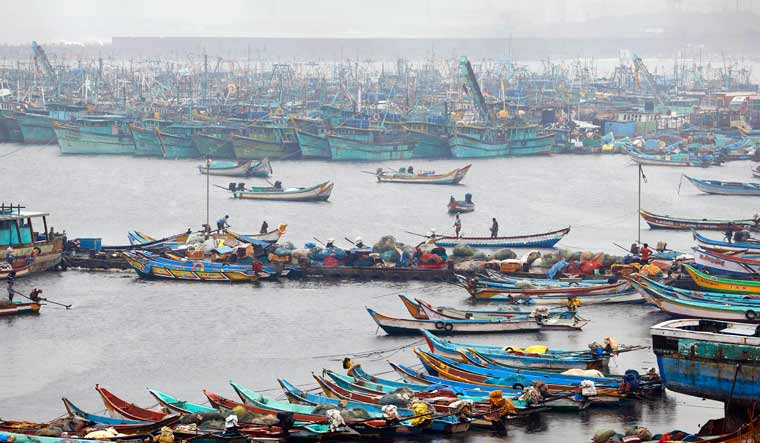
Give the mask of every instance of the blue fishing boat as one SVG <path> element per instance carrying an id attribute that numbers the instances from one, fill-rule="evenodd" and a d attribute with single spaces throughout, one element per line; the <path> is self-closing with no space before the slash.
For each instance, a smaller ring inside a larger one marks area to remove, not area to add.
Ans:
<path id="1" fill-rule="evenodd" d="M 203 413 L 218 413 L 218 410 L 214 408 L 202 405 L 180 400 L 173 396 L 155 389 L 148 388 L 148 392 L 156 399 L 161 406 L 167 410 L 184 415 L 188 414 Z"/>
<path id="2" fill-rule="evenodd" d="M 427 121 L 410 121 L 405 123 L 404 128 L 407 134 L 408 139 L 415 144 L 413 152 L 413 158 L 445 158 L 451 156 L 451 150 L 449 144 L 449 131 L 445 117 L 438 117 L 438 120 L 430 116 Z"/>
<path id="3" fill-rule="evenodd" d="M 241 130 L 242 125 L 234 126 L 215 125 L 213 126 L 208 126 L 199 132 L 192 134 L 193 141 L 201 157 L 208 157 L 216 159 L 236 159 L 232 142 L 233 136 Z"/>
<path id="4" fill-rule="evenodd" d="M 301 153 L 295 133 L 293 128 L 279 124 L 266 123 L 249 126 L 232 136 L 232 143 L 236 158 L 241 160 L 248 159 L 261 160 L 265 158 L 274 159 L 291 159 L 299 157 Z"/>
<path id="5" fill-rule="evenodd" d="M 82 106 L 53 103 L 48 103 L 45 109 L 31 109 L 24 112 L 16 112 L 16 120 L 21 130 L 24 143 L 29 144 L 52 144 L 56 143 L 56 135 L 52 126 L 52 122 L 65 122 L 73 120 L 85 114 L 87 109 Z"/>
<path id="6" fill-rule="evenodd" d="M 630 147 L 626 147 L 626 152 L 634 162 L 643 165 L 670 166 L 706 167 L 711 165 L 714 161 L 713 156 L 708 156 L 698 157 L 692 154 L 688 153 L 649 154 L 640 152 Z"/>
<path id="7" fill-rule="evenodd" d="M 405 160 L 413 157 L 414 143 L 406 139 L 403 132 L 381 127 L 370 127 L 367 122 L 366 127 L 352 126 L 340 126 L 327 136 L 331 151 L 331 160 L 346 161 L 372 161 Z"/>
<path id="8" fill-rule="evenodd" d="M 130 125 L 129 127 L 134 140 L 136 156 L 152 156 L 159 157 L 163 156 L 163 151 L 160 138 L 158 133 L 161 127 L 170 126 L 173 122 L 159 119 L 143 119 L 140 125 Z"/>
<path id="9" fill-rule="evenodd" d="M 132 252 L 124 251 L 122 253 L 129 264 L 141 278 L 154 278 L 191 281 L 236 282 L 251 282 L 258 280 L 258 275 L 251 266 L 235 265 L 229 265 L 199 260 L 173 260 L 145 251 L 136 251 Z"/>
<path id="10" fill-rule="evenodd" d="M 458 158 L 478 158 L 533 155 L 546 155 L 551 153 L 551 149 L 554 142 L 554 135 L 549 133 L 541 133 L 539 127 L 534 125 L 518 126 L 491 126 L 457 125 L 449 141 L 452 156 Z"/>
<path id="11" fill-rule="evenodd" d="M 293 117 L 292 122 L 295 128 L 295 135 L 303 158 L 331 159 L 331 150 L 326 135 L 326 128 L 322 119 L 305 117 Z"/>
<path id="12" fill-rule="evenodd" d="M 137 425 L 149 423 L 148 421 L 136 420 L 120 418 L 115 418 L 108 416 L 102 416 L 89 413 L 74 405 L 71 401 L 64 397 L 62 400 L 69 415 L 79 417 L 90 421 L 94 423 L 109 425 Z"/>
<path id="13" fill-rule="evenodd" d="M 760 377 L 760 338 L 757 333 L 757 325 L 737 322 L 700 319 L 683 319 L 663 322 L 651 328 L 652 347 L 657 359 L 660 374 L 665 387 L 676 392 L 703 398 L 729 403 L 735 407 L 751 407 L 760 397 L 760 384 L 756 382 Z"/>
<path id="14" fill-rule="evenodd" d="M 200 154 L 193 140 L 193 135 L 201 131 L 204 127 L 203 125 L 191 124 L 174 124 L 158 130 L 158 134 L 160 140 L 164 158 L 171 159 L 198 158 Z"/>
<path id="15" fill-rule="evenodd" d="M 14 110 L 15 104 L 11 102 L 0 101 L 0 142 L 19 143 L 23 143 L 23 135 Z"/>
<path id="16" fill-rule="evenodd" d="M 760 254 L 760 243 L 756 242 L 742 241 L 744 242 L 732 242 L 730 243 L 725 241 L 712 239 L 699 234 L 696 230 L 692 230 L 692 235 L 693 237 L 703 249 L 729 252 L 744 252 L 752 254 Z"/>
<path id="17" fill-rule="evenodd" d="M 541 353 L 522 351 L 515 351 L 516 347 L 512 346 L 494 346 L 456 343 L 438 337 L 430 332 L 422 330 L 422 333 L 426 342 L 433 353 L 452 358 L 459 358 L 458 349 L 473 349 L 491 359 L 495 361 L 517 367 L 551 369 L 604 369 L 611 355 L 606 353 L 595 354 L 590 351 L 565 351 L 546 349 Z"/>
<path id="18" fill-rule="evenodd" d="M 465 237 L 443 236 L 435 236 L 430 239 L 437 245 L 445 247 L 454 247 L 458 245 L 467 245 L 472 247 L 487 248 L 552 248 L 566 235 L 570 232 L 570 227 L 559 230 L 536 234 L 516 236 L 498 237 Z"/>
<path id="19" fill-rule="evenodd" d="M 61 153 L 66 154 L 98 154 L 121 155 L 133 155 L 135 151 L 134 140 L 129 130 L 127 117 L 117 115 L 98 115 L 100 116 L 83 117 L 78 119 L 71 124 L 66 124 L 58 122 L 53 122 L 53 127 L 57 137 Z"/>
<path id="20" fill-rule="evenodd" d="M 716 180 L 707 180 L 694 178 L 683 174 L 685 178 L 701 191 L 708 194 L 731 195 L 760 196 L 760 183 L 744 182 L 728 182 Z"/>

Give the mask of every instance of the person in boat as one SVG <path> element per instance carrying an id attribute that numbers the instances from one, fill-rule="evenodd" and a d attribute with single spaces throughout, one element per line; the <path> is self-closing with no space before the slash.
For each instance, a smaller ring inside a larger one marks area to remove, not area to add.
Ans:
<path id="1" fill-rule="evenodd" d="M 230 215 L 226 215 L 218 220 L 217 221 L 217 232 L 219 233 L 223 231 L 231 225 L 228 224 L 229 216 Z"/>
<path id="2" fill-rule="evenodd" d="M 732 243 L 733 242 L 734 234 L 734 230 L 733 223 L 729 222 L 727 229 L 724 233 L 725 238 L 728 243 Z"/>
<path id="3" fill-rule="evenodd" d="M 260 230 L 260 234 L 266 234 L 268 231 L 268 223 L 264 220 L 261 226 Z"/>
<path id="4" fill-rule="evenodd" d="M 237 436 L 241 435 L 239 429 L 239 420 L 236 414 L 233 413 L 226 417 L 225 421 L 225 425 L 224 436 Z"/>
<path id="5" fill-rule="evenodd" d="M 499 227 L 497 220 L 494 218 L 492 218 L 492 225 L 490 229 L 491 234 L 491 238 L 496 238 L 498 237 L 498 233 Z"/>
<path id="6" fill-rule="evenodd" d="M 455 234 L 458 239 L 460 236 L 462 224 L 461 225 L 461 220 L 458 214 L 457 214 L 455 218 L 455 221 L 453 226 L 455 230 Z"/>
<path id="7" fill-rule="evenodd" d="M 336 241 L 332 238 L 329 238 L 326 243 L 325 246 L 326 249 L 335 249 L 334 241 Z"/>
<path id="8" fill-rule="evenodd" d="M 406 172 L 409 174 L 413 174 L 414 172 L 414 170 L 412 166 L 411 165 L 409 166 L 408 167 Z"/>
<path id="9" fill-rule="evenodd" d="M 648 264 L 650 256 L 651 256 L 652 252 L 647 243 L 644 243 L 642 248 L 640 250 L 640 263 L 643 265 Z"/>
<path id="10" fill-rule="evenodd" d="M 192 230 L 189 226 L 186 231 L 187 236 L 188 235 L 192 234 Z"/>
<path id="11" fill-rule="evenodd" d="M 577 312 L 577 310 L 582 304 L 581 300 L 575 295 L 569 295 L 567 298 L 566 305 L 568 310 L 572 313 L 573 317 L 575 317 Z"/>
<path id="12" fill-rule="evenodd" d="M 41 299 L 40 295 L 43 291 L 42 290 L 37 288 L 33 288 L 29 295 L 29 299 L 37 304 Z"/>
<path id="13" fill-rule="evenodd" d="M 274 184 L 273 186 L 275 190 L 281 190 L 283 189 L 281 181 L 277 180 Z"/>
<path id="14" fill-rule="evenodd" d="M 8 246 L 6 250 L 6 260 L 9 265 L 13 266 L 13 263 L 15 259 L 13 252 L 14 252 L 12 246 Z"/>
<path id="15" fill-rule="evenodd" d="M 362 237 L 356 237 L 354 244 L 354 246 L 358 249 L 364 249 L 365 247 Z"/>

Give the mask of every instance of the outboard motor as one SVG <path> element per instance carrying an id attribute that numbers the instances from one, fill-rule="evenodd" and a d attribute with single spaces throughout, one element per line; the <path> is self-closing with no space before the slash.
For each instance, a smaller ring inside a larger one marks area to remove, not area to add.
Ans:
<path id="1" fill-rule="evenodd" d="M 274 182 L 274 188 L 278 189 L 282 189 L 282 185 L 281 181 L 278 180 Z"/>
<path id="2" fill-rule="evenodd" d="M 237 190 L 240 191 L 244 191 L 245 189 L 245 183 L 240 182 L 240 183 L 237 184 Z"/>
<path id="3" fill-rule="evenodd" d="M 233 192 L 235 192 L 237 189 L 237 187 L 236 183 L 232 182 L 230 182 L 228 186 L 228 189 Z"/>

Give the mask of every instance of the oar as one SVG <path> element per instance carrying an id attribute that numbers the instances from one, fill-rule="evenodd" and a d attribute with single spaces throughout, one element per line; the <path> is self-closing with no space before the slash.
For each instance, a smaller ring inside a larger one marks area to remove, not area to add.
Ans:
<path id="1" fill-rule="evenodd" d="M 222 186 L 220 185 L 214 184 L 213 186 L 229 191 L 230 189 L 227 187 Z"/>
<path id="2" fill-rule="evenodd" d="M 409 234 L 425 238 L 430 238 L 430 236 L 426 235 L 424 235 L 408 231 L 403 231 Z"/>
<path id="3" fill-rule="evenodd" d="M 68 305 L 49 300 L 45 298 L 41 297 L 40 296 L 39 301 L 44 301 L 48 303 L 58 305 L 66 308 L 67 310 L 71 308 L 73 306 L 70 304 Z M 14 293 L 26 299 L 36 303 L 36 301 L 32 299 L 20 292 L 14 289 L 11 289 Z"/>
<path id="4" fill-rule="evenodd" d="M 356 246 L 356 243 L 350 240 L 349 238 L 345 237 L 344 238 L 345 240 L 354 246 Z"/>
<path id="5" fill-rule="evenodd" d="M 366 174 L 370 174 L 375 176 L 379 175 L 375 172 L 366 171 L 360 170 L 362 171 L 358 171 Z"/>
<path id="6" fill-rule="evenodd" d="M 326 246 L 326 244 L 317 238 L 315 237 L 311 237 L 320 244 L 324 246 Z"/>

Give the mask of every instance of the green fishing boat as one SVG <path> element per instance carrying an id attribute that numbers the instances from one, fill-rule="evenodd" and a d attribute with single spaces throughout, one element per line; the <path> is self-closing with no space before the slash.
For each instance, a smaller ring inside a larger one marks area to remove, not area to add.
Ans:
<path id="1" fill-rule="evenodd" d="M 404 160 L 413 158 L 414 143 L 406 140 L 402 131 L 393 131 L 383 128 L 374 127 L 362 128 L 342 126 L 337 128 L 327 136 L 330 146 L 332 160 L 351 161 L 371 161 Z"/>
<path id="2" fill-rule="evenodd" d="M 197 149 L 202 157 L 208 157 L 218 159 L 236 159 L 233 144 L 233 135 L 239 131 L 241 127 L 233 126 L 210 126 L 201 131 L 193 135 L 193 140 Z"/>
<path id="3" fill-rule="evenodd" d="M 62 154 L 99 154 L 122 155 L 133 155 L 135 151 L 134 140 L 129 130 L 127 117 L 117 115 L 101 115 L 96 117 L 83 117 L 70 124 L 66 124 L 59 122 L 53 122 L 53 126 L 58 142 Z"/>
<path id="4" fill-rule="evenodd" d="M 303 117 L 294 117 L 292 121 L 294 126 L 295 135 L 301 151 L 302 158 L 330 159 L 331 155 L 330 146 L 326 136 L 325 127 L 322 120 Z"/>
<path id="5" fill-rule="evenodd" d="M 247 127 L 239 134 L 234 134 L 232 138 L 232 143 L 236 158 L 243 160 L 253 159 L 257 160 L 261 160 L 265 158 L 274 159 L 288 159 L 300 156 L 300 149 L 293 128 L 277 125 L 256 125 Z"/>
<path id="6" fill-rule="evenodd" d="M 193 158 L 199 158 L 200 154 L 193 140 L 193 135 L 200 132 L 204 127 L 203 125 L 191 124 L 174 124 L 158 131 L 159 138 L 161 142 L 164 158 L 172 159 Z"/>
<path id="7" fill-rule="evenodd" d="M 413 154 L 413 158 L 443 158 L 451 156 L 449 141 L 448 127 L 444 124 L 440 124 L 422 121 L 413 121 L 405 123 L 405 128 L 409 140 L 415 143 Z"/>
<path id="8" fill-rule="evenodd" d="M 167 120 L 155 119 L 143 119 L 141 126 L 133 125 L 129 126 L 135 145 L 135 156 L 154 156 L 159 157 L 163 156 L 163 151 L 160 138 L 158 132 L 162 126 L 169 126 L 173 123 Z"/>

